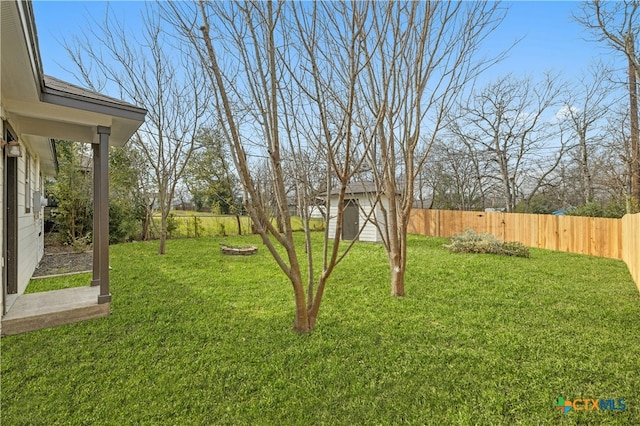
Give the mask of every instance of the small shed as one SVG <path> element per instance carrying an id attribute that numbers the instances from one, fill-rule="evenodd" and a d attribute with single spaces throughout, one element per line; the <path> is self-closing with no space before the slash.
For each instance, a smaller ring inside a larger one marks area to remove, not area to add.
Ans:
<path id="1" fill-rule="evenodd" d="M 375 182 L 365 182 L 348 183 L 345 194 L 342 233 L 341 240 L 355 240 L 373 242 L 382 242 L 382 237 L 378 228 L 382 229 L 386 227 L 382 210 L 383 205 L 388 212 L 389 198 L 384 194 L 380 196 L 380 201 L 376 203 L 378 193 Z M 330 207 L 328 217 L 328 230 L 331 236 L 336 229 L 338 212 L 338 203 L 340 188 L 332 190 L 329 194 L 330 198 Z M 362 231 L 358 234 L 362 227 Z"/>

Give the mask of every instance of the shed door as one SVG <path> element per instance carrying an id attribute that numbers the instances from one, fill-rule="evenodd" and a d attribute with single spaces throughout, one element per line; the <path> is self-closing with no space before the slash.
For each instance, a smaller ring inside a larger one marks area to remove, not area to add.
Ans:
<path id="1" fill-rule="evenodd" d="M 359 226 L 359 210 L 357 200 L 353 199 L 348 199 L 350 200 L 345 200 L 343 217 L 342 238 L 344 240 L 354 240 L 358 234 Z"/>

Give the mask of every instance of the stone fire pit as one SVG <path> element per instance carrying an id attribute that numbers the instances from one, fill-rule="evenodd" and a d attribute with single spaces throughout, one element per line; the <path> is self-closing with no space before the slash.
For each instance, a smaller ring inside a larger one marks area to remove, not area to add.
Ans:
<path id="1" fill-rule="evenodd" d="M 221 245 L 221 252 L 226 255 L 252 255 L 258 252 L 258 248 L 255 246 L 249 246 L 237 247 L 233 246 Z"/>

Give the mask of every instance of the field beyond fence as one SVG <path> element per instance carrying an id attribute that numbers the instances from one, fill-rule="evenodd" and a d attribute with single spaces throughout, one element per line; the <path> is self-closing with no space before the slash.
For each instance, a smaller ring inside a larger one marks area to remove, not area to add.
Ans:
<path id="1" fill-rule="evenodd" d="M 413 209 L 408 227 L 409 233 L 439 237 L 449 237 L 463 232 L 467 229 L 472 229 L 478 233 L 489 233 L 505 241 L 518 241 L 526 246 L 624 260 L 627 265 L 636 284 L 640 291 L 640 214 L 626 215 L 621 219 L 513 213 L 419 209 Z"/>
<path id="2" fill-rule="evenodd" d="M 235 216 L 229 215 L 220 215 L 189 211 L 175 210 L 170 213 L 168 221 L 168 232 L 169 238 L 215 237 L 234 235 L 238 235 L 238 220 Z M 240 216 L 239 218 L 242 234 L 250 234 L 253 232 L 251 219 L 247 216 Z M 320 219 L 311 219 L 310 224 L 311 231 L 319 231 L 324 229 L 324 222 Z M 303 225 L 300 217 L 292 217 L 292 227 L 294 232 L 303 231 Z M 160 226 L 160 217 L 154 216 L 155 227 L 152 231 L 152 238 L 158 238 L 157 231 Z"/>

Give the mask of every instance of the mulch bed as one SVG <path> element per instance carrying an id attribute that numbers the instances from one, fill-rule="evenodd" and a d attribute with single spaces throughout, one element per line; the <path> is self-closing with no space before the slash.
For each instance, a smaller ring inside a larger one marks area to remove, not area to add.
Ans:
<path id="1" fill-rule="evenodd" d="M 34 278 L 55 275 L 83 272 L 92 271 L 93 265 L 93 254 L 91 251 L 78 253 L 73 251 L 53 250 L 50 248 L 45 248 L 45 254 L 40 262 L 33 275 Z"/>

